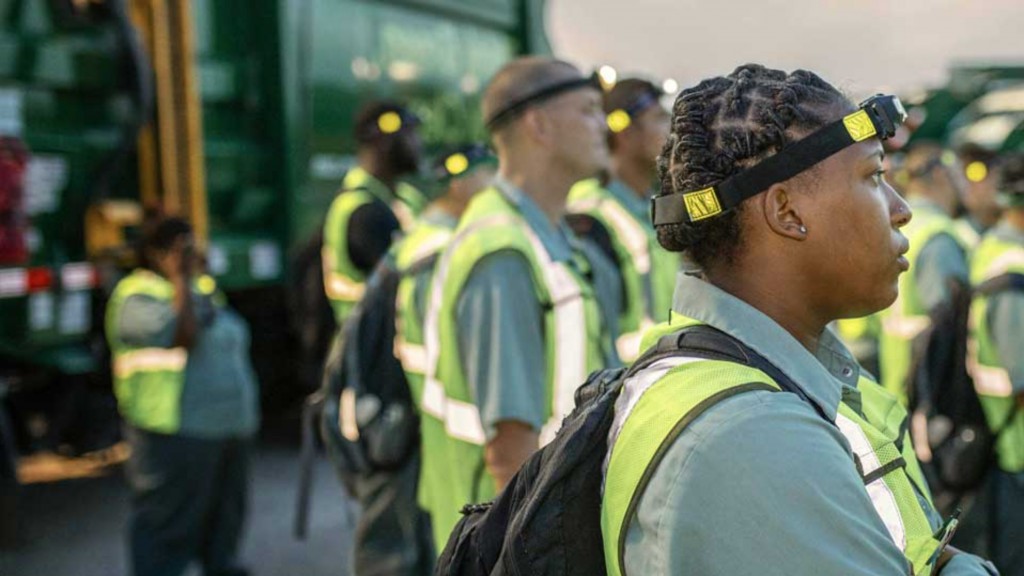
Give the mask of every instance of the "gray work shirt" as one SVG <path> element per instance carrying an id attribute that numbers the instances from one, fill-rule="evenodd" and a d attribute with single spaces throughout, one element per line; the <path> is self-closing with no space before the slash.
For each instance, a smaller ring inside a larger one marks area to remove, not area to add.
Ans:
<path id="1" fill-rule="evenodd" d="M 1015 394 L 1024 394 L 1024 334 L 1020 331 L 1024 324 L 1024 293 L 1009 290 L 995 294 L 990 298 L 986 312 L 990 335 L 999 357 L 1001 366 L 1008 371 Z M 1024 233 L 1008 222 L 1002 221 L 989 233 L 1000 240 L 1024 247 Z"/>
<path id="2" fill-rule="evenodd" d="M 926 310 L 931 310 L 949 298 L 948 280 L 956 279 L 967 285 L 969 277 L 969 271 L 964 250 L 956 238 L 948 234 L 943 233 L 933 236 L 926 243 L 911 266 L 921 303 Z M 929 201 L 921 199 L 913 199 L 908 202 L 914 213 L 939 213 L 944 215 L 940 207 Z"/>
<path id="3" fill-rule="evenodd" d="M 657 575 L 698 574 L 703 576 L 768 575 L 906 575 L 910 567 L 874 508 L 855 467 L 848 443 L 837 428 L 794 394 L 756 391 L 725 399 L 694 420 L 672 444 L 645 491 L 627 533 L 625 559 L 628 574 Z M 828 417 L 833 419 L 845 390 L 854 390 L 859 376 L 857 362 L 829 330 L 822 334 L 817 353 L 813 354 L 770 318 L 746 303 L 700 279 L 680 274 L 674 301 L 675 312 L 709 324 L 743 341 L 787 374 Z M 943 575 L 991 574 L 977 557 L 965 556 L 950 561 Z"/>
<path id="4" fill-rule="evenodd" d="M 252 436 L 259 427 L 258 384 L 249 357 L 250 333 L 244 319 L 226 307 L 214 307 L 209 297 L 193 293 L 193 308 L 200 325 L 194 346 L 189 350 L 180 402 L 180 427 L 177 433 L 184 436 L 213 439 Z M 129 346 L 169 348 L 173 346 L 177 318 L 172 302 L 155 299 L 147 295 L 132 295 L 125 300 L 119 317 L 118 335 Z"/>
<path id="5" fill-rule="evenodd" d="M 456 318 L 460 356 L 469 389 L 479 410 L 487 439 L 493 439 L 498 422 L 511 420 L 526 423 L 539 431 L 545 423 L 546 358 L 547 352 L 542 304 L 537 300 L 532 270 L 527 259 L 518 252 L 507 250 L 487 255 L 475 265 L 457 300 Z M 529 196 L 499 178 L 496 182 L 497 189 L 514 205 L 548 252 L 554 262 L 570 262 L 575 250 L 583 253 L 591 266 L 594 291 L 602 316 L 607 366 L 619 364 L 613 343 L 617 335 L 617 325 L 621 300 L 621 291 L 614 267 L 598 249 L 585 246 L 578 241 L 564 222 L 555 227 Z"/>

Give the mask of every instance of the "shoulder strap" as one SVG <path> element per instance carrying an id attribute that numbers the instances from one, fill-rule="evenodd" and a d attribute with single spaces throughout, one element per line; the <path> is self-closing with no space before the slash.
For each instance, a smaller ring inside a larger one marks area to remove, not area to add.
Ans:
<path id="1" fill-rule="evenodd" d="M 1005 291 L 1020 291 L 1024 292 L 1024 274 L 1013 272 L 1007 272 L 982 283 L 974 288 L 975 293 L 982 296 L 990 296 Z"/>
<path id="2" fill-rule="evenodd" d="M 707 325 L 695 325 L 660 338 L 656 345 L 649 349 L 633 364 L 624 377 L 627 378 L 665 357 L 683 356 L 730 361 L 746 365 L 763 371 L 777 383 L 783 391 L 795 394 L 814 408 L 817 413 L 829 423 L 834 423 L 815 402 L 811 401 L 804 391 L 782 371 L 769 361 L 737 339 L 726 333 Z"/>

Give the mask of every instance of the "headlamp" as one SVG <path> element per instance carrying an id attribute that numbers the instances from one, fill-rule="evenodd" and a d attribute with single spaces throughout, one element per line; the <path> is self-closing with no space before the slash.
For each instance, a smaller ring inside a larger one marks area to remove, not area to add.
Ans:
<path id="1" fill-rule="evenodd" d="M 635 100 L 625 107 L 614 110 L 607 115 L 606 120 L 609 130 L 614 133 L 620 133 L 629 127 L 637 116 L 650 107 L 659 103 L 659 99 L 661 95 L 652 91 L 649 91 L 642 94 Z"/>
<path id="2" fill-rule="evenodd" d="M 435 177 L 441 182 L 445 182 L 469 172 L 472 168 L 485 163 L 493 163 L 497 160 L 488 148 L 480 144 L 470 144 L 453 149 L 439 157 L 434 166 Z"/>
<path id="3" fill-rule="evenodd" d="M 765 190 L 774 184 L 788 180 L 847 147 L 873 137 L 883 141 L 893 137 L 899 127 L 906 119 L 906 111 L 896 96 L 878 94 L 864 101 L 857 111 L 825 126 L 748 169 L 730 177 L 714 186 L 699 190 L 661 195 L 652 199 L 652 219 L 655 226 L 698 221 L 716 216 Z"/>
<path id="4" fill-rule="evenodd" d="M 988 175 L 989 171 L 988 166 L 983 162 L 979 161 L 975 161 L 968 164 L 965 168 L 965 176 L 970 182 L 977 183 L 984 181 Z"/>
<path id="5" fill-rule="evenodd" d="M 505 106 L 492 114 L 485 122 L 487 129 L 492 131 L 501 125 L 507 122 L 530 107 L 569 91 L 587 87 L 602 90 L 599 76 L 595 73 L 588 77 L 565 80 L 535 91 L 509 103 Z"/>

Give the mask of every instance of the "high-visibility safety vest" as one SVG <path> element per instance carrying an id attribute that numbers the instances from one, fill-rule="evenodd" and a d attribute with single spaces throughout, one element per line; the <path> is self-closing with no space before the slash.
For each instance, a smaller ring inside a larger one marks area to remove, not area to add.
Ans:
<path id="1" fill-rule="evenodd" d="M 181 419 L 180 402 L 184 386 L 188 354 L 186 348 L 142 347 L 130 346 L 121 339 L 119 328 L 123 305 L 131 296 L 146 296 L 169 303 L 174 299 L 174 288 L 171 282 L 155 273 L 144 269 L 137 269 L 117 284 L 109 301 L 105 318 L 107 336 L 112 356 L 112 368 L 115 394 L 122 417 L 135 427 L 154 432 L 172 434 L 179 431 Z M 211 277 L 203 275 L 196 280 L 194 289 L 205 296 L 213 297 L 215 305 L 223 305 L 222 297 L 216 291 L 215 281 Z"/>
<path id="2" fill-rule="evenodd" d="M 752 390 L 781 391 L 780 386 L 763 371 L 734 362 L 680 357 L 672 357 L 658 362 L 649 369 L 626 382 L 622 393 L 640 399 L 633 404 L 611 449 L 605 480 L 601 517 L 606 563 L 610 575 L 621 576 L 624 572 L 626 534 L 647 484 L 669 445 L 703 412 L 724 399 Z M 840 404 L 835 423 L 855 454 L 849 465 L 856 467 L 865 484 L 865 489 L 890 536 L 913 566 L 915 574 L 930 574 L 930 560 L 941 544 L 934 536 L 937 526 L 933 526 L 924 508 L 932 506 L 930 493 L 912 447 L 905 423 L 908 415 L 894 396 L 870 380 L 862 377 L 859 383 L 863 415 L 845 404 Z M 665 335 L 697 322 L 689 321 L 663 327 Z"/>
<path id="3" fill-rule="evenodd" d="M 989 298 L 979 296 L 972 303 L 969 319 L 969 333 L 967 367 L 973 379 L 989 424 L 994 431 L 1001 432 L 996 447 L 998 465 L 1002 470 L 1013 473 L 1024 472 L 1024 410 L 1018 409 L 1010 421 L 1011 414 L 1016 404 L 1011 378 L 1007 370 L 1002 367 L 989 325 Z M 974 286 L 1008 272 L 1024 274 L 1024 246 L 988 234 L 980 243 L 973 256 L 971 267 L 971 281 Z M 1020 332 L 1015 337 L 1024 337 Z"/>
<path id="4" fill-rule="evenodd" d="M 427 372 L 421 404 L 423 458 L 421 476 L 421 503 L 431 515 L 436 542 L 445 542 L 466 503 L 487 501 L 495 495 L 495 480 L 487 473 L 484 458 L 486 436 L 481 417 L 462 368 L 455 312 L 460 295 L 476 264 L 486 257 L 500 251 L 515 251 L 529 262 L 538 301 L 542 304 L 546 356 L 544 393 L 546 422 L 539 434 L 542 445 L 553 439 L 562 419 L 574 407 L 574 392 L 590 372 L 602 367 L 604 360 L 601 319 L 592 289 L 572 263 L 552 261 L 545 247 L 512 203 L 494 187 L 477 194 L 465 212 L 449 246 L 436 264 L 425 325 Z"/>
<path id="5" fill-rule="evenodd" d="M 954 220 L 954 228 L 957 234 L 957 238 L 962 245 L 970 251 L 977 247 L 981 240 L 981 236 L 968 219 L 964 217 Z"/>
<path id="6" fill-rule="evenodd" d="M 616 342 L 617 353 L 622 361 L 629 363 L 639 357 L 641 336 L 645 330 L 666 318 L 671 307 L 676 274 L 680 267 L 679 255 L 668 252 L 658 244 L 656 233 L 649 219 L 640 220 L 594 178 L 578 182 L 571 190 L 568 200 L 568 208 L 571 213 L 586 214 L 601 223 L 608 231 L 618 262 L 623 288 L 624 305 L 619 320 L 619 335 Z"/>
<path id="7" fill-rule="evenodd" d="M 408 229 L 417 213 L 425 206 L 425 199 L 416 189 L 404 183 L 397 185 L 393 198 L 387 187 L 361 168 L 355 167 L 348 172 L 343 181 L 341 191 L 331 204 L 324 225 L 323 236 L 322 261 L 325 293 L 330 301 L 339 325 L 343 323 L 357 303 L 361 300 L 365 290 L 366 275 L 355 266 L 349 257 L 347 232 L 351 216 L 360 207 L 378 201 L 388 206 L 396 216 L 404 231 Z"/>
<path id="8" fill-rule="evenodd" d="M 418 282 L 423 281 L 429 282 L 429 277 L 411 273 L 415 268 L 430 267 L 425 272 L 432 271 L 441 253 L 451 240 L 454 233 L 453 227 L 421 220 L 411 232 L 394 247 L 395 264 L 402 276 L 397 287 L 396 306 L 396 335 L 393 352 L 402 365 L 413 401 L 422 414 L 423 394 L 427 362 L 423 319 L 427 310 L 421 310 L 417 301 Z M 444 485 L 447 475 L 441 466 L 421 470 L 421 478 L 418 484 L 418 500 L 425 511 L 431 509 L 429 487 Z M 443 422 L 435 418 L 420 418 L 421 441 L 425 438 L 439 438 L 445 435 Z M 427 449 L 421 444 L 421 453 Z"/>
<path id="9" fill-rule="evenodd" d="M 921 301 L 915 276 L 915 268 L 922 250 L 931 240 L 940 234 L 946 234 L 958 242 L 953 220 L 937 209 L 925 207 L 915 209 L 913 220 L 902 230 L 909 240 L 910 248 L 906 256 L 911 269 L 900 276 L 898 287 L 899 293 L 893 305 L 880 313 L 882 327 L 879 342 L 879 375 L 881 384 L 900 399 L 903 404 L 907 403 L 906 383 L 912 360 L 912 341 L 930 326 L 929 311 Z"/>

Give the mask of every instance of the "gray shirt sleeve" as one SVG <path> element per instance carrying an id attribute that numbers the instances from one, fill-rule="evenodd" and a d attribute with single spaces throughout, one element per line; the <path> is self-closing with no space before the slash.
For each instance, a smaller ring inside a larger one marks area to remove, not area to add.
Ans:
<path id="1" fill-rule="evenodd" d="M 498 422 L 512 420 L 525 423 L 539 431 L 544 424 L 545 406 L 545 343 L 543 325 L 543 311 L 534 289 L 531 268 L 525 257 L 513 251 L 500 251 L 485 257 L 476 264 L 457 301 L 456 318 L 460 358 L 470 391 L 479 410 L 487 439 L 493 439 Z"/>
<path id="2" fill-rule="evenodd" d="M 949 298 L 948 281 L 954 277 L 966 284 L 969 276 L 968 268 L 963 250 L 955 239 L 948 234 L 943 233 L 935 236 L 926 243 L 914 264 L 914 273 L 921 302 L 928 311 Z"/>
<path id="3" fill-rule="evenodd" d="M 623 304 L 622 285 L 618 270 L 614 264 L 603 252 L 600 248 L 591 242 L 581 241 L 577 245 L 591 266 L 592 280 L 592 285 L 601 316 L 602 326 L 602 333 L 606 340 L 602 344 L 606 354 L 605 365 L 610 367 L 620 365 L 615 342 L 619 334 L 619 328 L 618 324 Z"/>
<path id="4" fill-rule="evenodd" d="M 824 421 L 799 399 L 789 393 L 749 392 L 724 401 L 694 421 L 669 450 L 646 491 L 627 537 L 627 572 L 654 575 L 701 574 L 706 576 L 819 574 L 853 576 L 906 576 L 910 566 L 891 538 L 871 502 L 838 430 Z"/>
<path id="5" fill-rule="evenodd" d="M 171 302 L 157 299 L 147 295 L 132 295 L 127 298 L 122 306 L 118 320 L 118 334 L 122 342 L 126 345 L 134 347 L 171 347 L 174 342 L 174 335 L 176 328 L 176 316 Z"/>
<path id="6" fill-rule="evenodd" d="M 1024 393 L 1024 338 L 1021 338 L 1021 328 L 1024 324 L 1024 294 L 1017 292 L 1004 292 L 991 296 L 987 313 L 991 335 L 999 357 L 1000 363 L 1009 373 L 1014 393 L 1018 395 Z"/>

